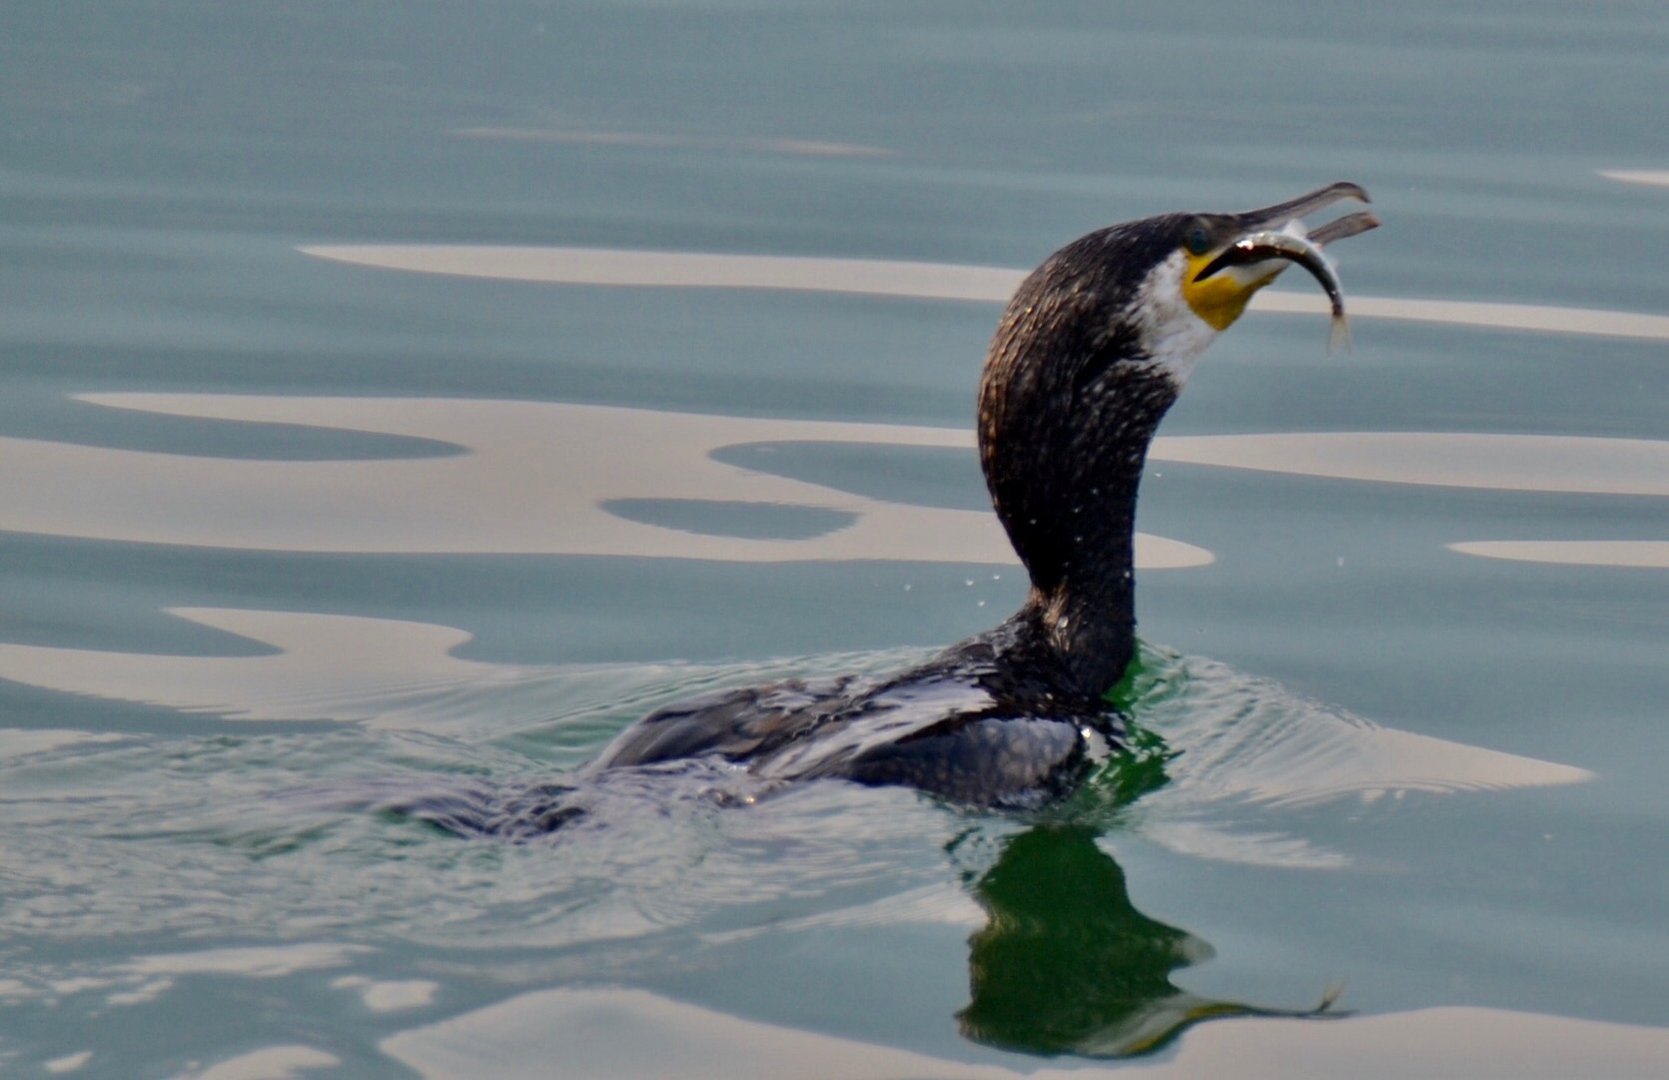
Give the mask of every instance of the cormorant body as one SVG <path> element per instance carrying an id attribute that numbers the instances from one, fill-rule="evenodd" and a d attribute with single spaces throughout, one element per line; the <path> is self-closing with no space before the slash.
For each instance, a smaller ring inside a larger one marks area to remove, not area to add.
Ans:
<path id="1" fill-rule="evenodd" d="M 996 512 L 1030 577 L 1031 588 L 1021 609 L 998 627 L 947 649 L 922 665 L 886 678 L 841 677 L 725 690 L 662 708 L 621 732 L 592 768 L 612 769 L 698 758 L 721 758 L 767 782 L 834 777 L 875 785 L 907 785 L 972 805 L 1035 806 L 1071 789 L 1122 737 L 1121 719 L 1105 697 L 1121 678 L 1135 651 L 1133 541 L 1138 488 L 1151 439 L 1205 347 L 1242 312 L 1251 295 L 1295 261 L 1316 276 L 1333 300 L 1335 329 L 1343 328 L 1342 296 L 1319 246 L 1376 226 L 1373 216 L 1359 211 L 1307 233 L 1297 218 L 1344 198 L 1367 199 L 1358 186 L 1341 182 L 1282 204 L 1242 214 L 1171 214 L 1113 226 L 1087 235 L 1054 253 L 1020 285 L 998 325 L 984 368 L 977 401 L 980 460 Z"/>

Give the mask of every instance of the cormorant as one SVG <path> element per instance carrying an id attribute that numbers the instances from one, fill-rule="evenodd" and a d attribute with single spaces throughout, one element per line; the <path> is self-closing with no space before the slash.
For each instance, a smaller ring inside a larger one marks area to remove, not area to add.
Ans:
<path id="1" fill-rule="evenodd" d="M 872 785 L 910 785 L 968 805 L 1033 806 L 1069 790 L 1123 737 L 1122 723 L 1107 698 L 1134 655 L 1133 538 L 1138 487 L 1151 438 L 1208 345 L 1241 315 L 1252 295 L 1294 262 L 1312 273 L 1332 299 L 1335 340 L 1345 328 L 1341 289 L 1320 247 L 1379 224 L 1362 210 L 1308 232 L 1298 219 L 1344 199 L 1369 200 L 1361 186 L 1341 181 L 1278 205 L 1239 214 L 1175 213 L 1119 224 L 1090 233 L 1055 252 L 1023 281 L 1003 314 L 988 352 L 977 399 L 980 462 L 996 512 L 1030 577 L 1031 589 L 1021 609 L 998 627 L 955 645 L 918 667 L 884 678 L 849 676 L 725 690 L 662 708 L 621 732 L 591 768 L 600 770 L 705 758 L 728 762 L 767 782 L 834 776 Z"/>

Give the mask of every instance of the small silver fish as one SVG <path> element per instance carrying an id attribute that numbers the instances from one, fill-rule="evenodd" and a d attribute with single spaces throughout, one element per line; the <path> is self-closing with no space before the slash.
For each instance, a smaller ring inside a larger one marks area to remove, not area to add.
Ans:
<path id="1" fill-rule="evenodd" d="M 1331 303 L 1331 323 L 1329 351 L 1350 349 L 1350 335 L 1341 282 L 1321 249 L 1325 244 L 1375 228 L 1379 223 L 1376 216 L 1365 210 L 1338 219 L 1314 230 L 1303 232 L 1301 225 L 1296 229 L 1262 231 L 1246 235 L 1232 245 L 1233 262 L 1244 265 L 1271 259 L 1283 259 L 1303 267 L 1321 284 Z"/>

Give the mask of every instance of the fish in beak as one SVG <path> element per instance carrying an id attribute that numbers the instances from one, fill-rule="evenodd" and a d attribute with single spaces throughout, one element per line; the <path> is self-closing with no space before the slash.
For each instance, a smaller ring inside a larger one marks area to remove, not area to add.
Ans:
<path id="1" fill-rule="evenodd" d="M 1332 313 L 1330 348 L 1348 347 L 1349 333 L 1340 281 L 1322 250 L 1325 245 L 1378 227 L 1379 219 L 1369 211 L 1355 211 L 1312 230 L 1303 225 L 1302 217 L 1346 199 L 1369 203 L 1368 193 L 1356 183 L 1337 182 L 1289 201 L 1241 214 L 1201 216 L 1184 240 L 1189 264 L 1184 278 L 1183 293 L 1197 314 L 1221 331 L 1240 316 L 1252 295 L 1293 263 L 1303 267 L 1319 282 L 1329 297 Z"/>

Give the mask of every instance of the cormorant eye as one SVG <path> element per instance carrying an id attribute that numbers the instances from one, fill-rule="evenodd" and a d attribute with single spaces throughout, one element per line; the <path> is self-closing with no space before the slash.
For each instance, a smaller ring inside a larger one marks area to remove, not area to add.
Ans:
<path id="1" fill-rule="evenodd" d="M 1211 249 L 1210 235 L 1204 225 L 1196 224 L 1189 229 L 1184 240 L 1185 246 L 1189 253 L 1195 256 L 1202 256 Z"/>

